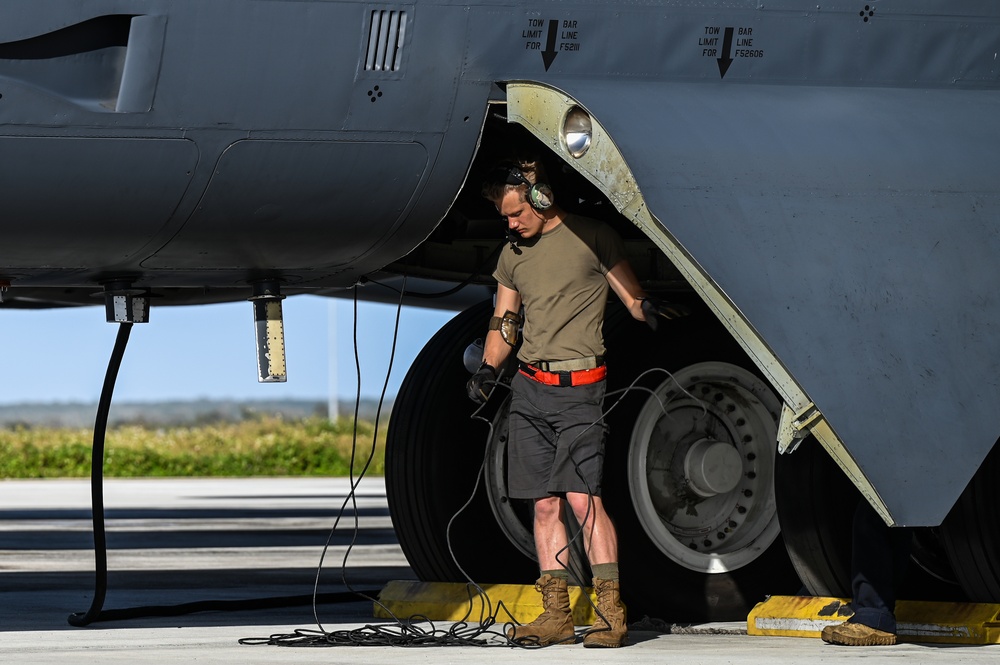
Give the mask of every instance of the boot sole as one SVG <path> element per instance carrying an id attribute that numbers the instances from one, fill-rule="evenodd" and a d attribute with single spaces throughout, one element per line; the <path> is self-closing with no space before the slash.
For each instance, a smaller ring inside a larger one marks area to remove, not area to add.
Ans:
<path id="1" fill-rule="evenodd" d="M 825 641 L 831 644 L 846 646 L 889 646 L 897 644 L 895 637 L 886 638 L 874 636 L 863 638 L 841 637 L 833 637 Z"/>
<path id="2" fill-rule="evenodd" d="M 508 639 L 513 643 L 524 646 L 539 646 L 562 645 L 572 645 L 576 643 L 576 632 L 546 640 L 539 640 L 536 636 L 528 635 L 520 636 L 507 634 Z"/>
<path id="3" fill-rule="evenodd" d="M 619 648 L 624 646 L 624 642 L 618 643 L 588 643 L 584 642 L 584 647 L 589 648 Z"/>
<path id="4" fill-rule="evenodd" d="M 603 641 L 594 634 L 587 636 L 585 636 L 583 644 L 585 648 L 619 648 L 625 645 L 626 641 L 626 636 L 622 636 L 620 640 L 616 641 Z"/>
<path id="5" fill-rule="evenodd" d="M 519 646 L 537 646 L 541 647 L 563 645 L 574 645 L 576 642 L 575 638 L 566 638 L 558 640 L 546 641 L 540 641 L 529 638 L 509 638 L 511 642 Z"/>
<path id="6" fill-rule="evenodd" d="M 821 634 L 821 639 L 825 642 L 836 645 L 847 646 L 890 646 L 895 645 L 897 641 L 896 636 L 891 634 L 881 635 L 875 635 L 871 634 L 863 637 L 858 637 L 838 634 L 835 629 L 837 627 L 825 627 Z"/>

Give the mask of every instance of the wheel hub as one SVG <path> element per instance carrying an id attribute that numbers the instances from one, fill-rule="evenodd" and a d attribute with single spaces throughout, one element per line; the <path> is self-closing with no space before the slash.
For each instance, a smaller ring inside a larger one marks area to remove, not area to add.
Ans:
<path id="1" fill-rule="evenodd" d="M 710 497 L 729 492 L 736 487 L 742 474 L 742 463 L 740 455 L 731 444 L 709 439 L 701 439 L 689 449 L 684 461 L 685 480 L 692 491 L 703 497 Z"/>

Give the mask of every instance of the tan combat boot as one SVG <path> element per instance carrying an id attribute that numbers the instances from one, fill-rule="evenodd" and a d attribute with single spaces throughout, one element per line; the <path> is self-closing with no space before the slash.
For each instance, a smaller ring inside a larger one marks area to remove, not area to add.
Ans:
<path id="1" fill-rule="evenodd" d="M 537 580 L 534 588 L 541 593 L 544 611 L 535 620 L 528 624 L 514 627 L 508 630 L 507 635 L 513 641 L 528 645 L 537 645 L 542 646 L 556 643 L 571 644 L 575 642 L 574 624 L 571 615 L 567 580 L 546 574 Z"/>
<path id="2" fill-rule="evenodd" d="M 859 623 L 845 622 L 841 624 L 824 627 L 821 633 L 822 640 L 828 643 L 849 646 L 886 646 L 896 644 L 897 639 L 895 634 L 883 631 Z"/>
<path id="3" fill-rule="evenodd" d="M 584 636 L 584 647 L 622 647 L 625 643 L 627 634 L 626 619 L 626 609 L 621 600 L 619 580 L 603 580 L 594 578 L 593 582 L 597 597 L 599 614 L 594 623 Z"/>

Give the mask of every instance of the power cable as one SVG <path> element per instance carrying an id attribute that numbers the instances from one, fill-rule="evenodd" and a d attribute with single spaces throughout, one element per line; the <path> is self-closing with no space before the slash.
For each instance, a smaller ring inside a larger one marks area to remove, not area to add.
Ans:
<path id="1" fill-rule="evenodd" d="M 489 646 L 483 636 L 490 633 L 489 628 L 492 624 L 489 619 L 481 619 L 479 626 L 472 626 L 463 620 L 452 624 L 448 630 L 437 629 L 426 617 L 414 616 L 402 621 L 376 598 L 364 595 L 365 599 L 377 604 L 395 620 L 395 624 L 369 625 L 357 629 L 329 631 L 324 628 L 314 604 L 313 611 L 317 629 L 298 629 L 291 633 L 275 634 L 265 637 L 240 639 L 239 644 L 296 647 L 357 646 L 390 646 L 413 647 L 438 646 Z M 367 472 L 374 457 L 380 416 L 394 360 L 406 280 L 404 276 L 395 318 L 389 365 L 379 398 L 371 451 L 356 481 L 353 476 L 354 463 L 357 445 L 357 427 L 361 388 L 361 376 L 358 345 L 357 286 L 354 290 L 354 314 L 353 337 L 357 387 L 355 405 L 355 426 L 350 467 L 351 489 L 344 501 L 322 551 L 314 585 L 314 596 L 318 591 L 320 578 L 325 558 L 333 533 L 338 527 L 347 503 L 351 501 L 355 517 L 353 539 L 344 556 L 341 566 L 343 584 L 352 590 L 346 576 L 347 561 L 360 530 L 356 501 L 356 489 Z M 430 625 L 429 631 L 415 624 L 426 622 Z M 466 619 L 471 612 L 473 598 L 471 594 Z M 485 596 L 484 591 L 477 585 L 478 591 Z M 492 632 L 506 641 L 506 637 Z M 477 475 L 476 488 L 481 473 Z"/>
<path id="2" fill-rule="evenodd" d="M 294 647 L 366 646 L 424 647 L 433 646 L 455 646 L 543 648 L 557 644 L 540 645 L 527 639 L 510 639 L 507 632 L 518 623 L 501 601 L 495 608 L 487 592 L 471 578 L 461 565 L 452 546 L 452 528 L 456 519 L 470 506 L 484 477 L 490 449 L 487 445 L 469 497 L 450 518 L 446 528 L 446 540 L 452 560 L 467 582 L 468 602 L 466 614 L 446 630 L 439 629 L 426 617 L 416 615 L 402 620 L 378 600 L 366 595 L 362 596 L 380 606 L 395 622 L 352 629 L 329 631 L 324 628 L 314 603 L 313 615 L 317 628 L 241 639 L 240 644 Z M 341 564 L 342 582 L 351 590 L 346 574 L 347 562 L 360 528 L 357 515 L 356 490 L 367 471 L 374 455 L 379 417 L 393 365 L 406 280 L 406 275 L 399 293 L 389 364 L 379 399 L 371 451 L 356 482 L 353 473 L 357 442 L 357 427 L 361 388 L 361 374 L 358 345 L 357 287 L 354 288 L 354 313 L 353 336 L 357 387 L 355 405 L 355 426 L 350 466 L 351 488 L 341 507 L 321 555 L 314 586 L 314 597 L 318 592 L 323 563 L 331 539 L 349 502 L 355 510 L 354 536 Z M 600 424 L 630 391 L 637 390 L 648 392 L 655 397 L 664 413 L 668 417 L 667 407 L 655 392 L 637 384 L 652 372 L 665 372 L 683 393 L 702 405 L 704 415 L 708 412 L 701 400 L 690 393 L 666 369 L 654 368 L 640 373 L 627 388 L 608 392 L 605 396 L 619 396 L 599 417 L 575 436 L 574 441 L 591 428 Z M 487 442 L 493 440 L 493 423 L 479 414 L 486 405 L 484 401 L 470 417 L 487 423 Z M 569 543 L 556 554 L 557 559 L 569 570 L 568 566 L 559 559 L 584 534 L 583 527 L 573 533 Z M 468 623 L 478 596 L 482 608 L 477 625 Z M 503 626 L 502 632 L 494 629 L 503 611 L 509 619 Z M 587 599 L 597 616 L 610 625 L 588 594 Z M 493 384 L 490 397 L 499 385 L 509 390 L 501 375 Z M 583 525 L 590 519 L 592 505 L 588 504 Z M 579 462 L 571 455 L 571 459 L 579 475 Z M 584 581 L 573 577 L 579 586 L 586 587 Z M 417 624 L 427 623 L 429 629 Z"/>
<path id="3" fill-rule="evenodd" d="M 81 627 L 99 619 L 107 591 L 107 555 L 103 493 L 103 464 L 107 422 L 116 380 L 129 338 L 133 322 L 120 323 L 110 360 L 107 369 L 95 421 L 92 451 L 91 478 L 92 521 L 95 546 L 95 591 L 90 608 L 85 613 L 74 613 L 67 618 L 71 625 Z"/>
<path id="4" fill-rule="evenodd" d="M 574 436 L 567 446 L 569 457 L 579 478 L 587 485 L 589 499 L 587 509 L 580 523 L 580 528 L 571 533 L 567 543 L 555 555 L 556 561 L 561 564 L 576 584 L 583 589 L 587 586 L 585 581 L 577 577 L 572 567 L 561 557 L 569 553 L 570 548 L 583 536 L 585 528 L 591 516 L 594 492 L 580 470 L 580 463 L 573 455 L 573 444 L 591 428 L 603 422 L 607 417 L 631 391 L 636 390 L 649 393 L 657 402 L 661 410 L 667 418 L 673 418 L 667 410 L 669 400 L 665 405 L 656 392 L 638 384 L 647 376 L 654 373 L 665 373 L 678 388 L 680 394 L 686 395 L 702 407 L 702 417 L 709 415 L 705 403 L 686 389 L 668 370 L 661 368 L 651 368 L 642 372 L 625 388 L 607 392 L 603 398 L 619 395 L 617 399 L 592 422 Z M 551 411 L 542 409 L 530 402 L 524 403 L 541 416 L 555 416 L 577 405 L 572 405 L 560 410 Z M 609 627 L 610 623 L 590 597 L 584 593 L 584 597 L 595 613 Z M 532 642 L 532 638 L 510 640 L 519 646 L 537 648 L 541 646 Z M 493 384 L 509 389 L 509 385 L 502 383 L 499 379 Z M 558 641 L 544 646 L 554 646 L 565 641 Z M 489 436 L 492 441 L 492 424 L 488 423 L 490 430 Z M 557 446 L 557 440 L 550 445 Z"/>
<path id="5" fill-rule="evenodd" d="M 108 365 L 95 420 L 91 469 L 91 494 L 95 563 L 95 589 L 90 608 L 85 612 L 71 614 L 67 619 L 71 626 L 84 627 L 92 623 L 152 616 L 163 617 L 206 611 L 241 611 L 295 606 L 309 604 L 357 601 L 357 594 L 377 594 L 379 590 L 354 591 L 350 594 L 335 593 L 304 596 L 286 596 L 233 600 L 206 600 L 174 605 L 156 605 L 107 610 L 103 609 L 108 587 L 107 544 L 103 489 L 103 471 L 107 424 L 116 381 L 129 339 L 133 323 L 124 321 L 119 327 L 112 353 Z"/>
<path id="6" fill-rule="evenodd" d="M 71 625 L 82 627 L 94 622 L 128 619 L 149 616 L 174 616 L 203 611 L 228 611 L 297 606 L 310 602 L 318 630 L 300 629 L 292 633 L 241 639 L 240 644 L 264 644 L 299 647 L 352 645 L 431 646 L 514 646 L 526 648 L 541 648 L 527 640 L 511 640 L 506 633 L 517 622 L 501 601 L 495 609 L 486 591 L 469 576 L 459 563 L 452 547 L 451 530 L 455 519 L 470 506 L 485 472 L 489 451 L 487 447 L 470 496 L 448 522 L 446 536 L 449 552 L 469 586 L 469 603 L 466 615 L 447 630 L 440 630 L 424 617 L 414 616 L 403 622 L 376 599 L 379 590 L 355 590 L 347 579 L 347 561 L 357 541 L 360 529 L 356 491 L 374 459 L 382 410 L 394 361 L 406 281 L 405 274 L 395 317 L 389 364 L 378 401 L 371 449 L 356 481 L 354 477 L 361 392 L 361 372 L 358 345 L 357 285 L 354 289 L 354 312 L 353 339 L 357 384 L 349 475 L 351 489 L 341 506 L 322 550 L 311 596 L 274 597 L 246 600 L 208 600 L 174 605 L 102 610 L 107 590 L 107 551 L 103 494 L 103 468 L 106 427 L 114 388 L 133 323 L 121 323 L 107 370 L 94 428 L 91 486 L 95 548 L 95 594 L 88 612 L 71 614 L 68 620 Z M 366 626 L 355 630 L 327 631 L 320 620 L 318 607 L 320 603 L 357 601 L 359 597 L 377 604 L 396 620 L 395 625 Z M 341 564 L 341 580 L 349 591 L 335 594 L 319 594 L 324 559 L 349 502 L 354 512 L 353 535 Z M 655 393 L 636 384 L 652 371 L 666 372 L 684 394 L 699 402 L 668 371 L 654 368 L 639 375 L 628 387 L 607 394 L 620 396 L 600 417 L 575 436 L 574 440 L 604 420 L 629 391 L 638 389 Z M 478 595 L 483 608 L 476 627 L 467 623 Z M 555 557 L 567 569 L 571 569 L 559 559 L 583 533 L 582 525 Z M 485 402 L 470 417 L 486 422 L 488 429 L 487 441 L 493 441 L 493 424 L 479 414 Z M 501 633 L 492 629 L 501 611 L 510 618 Z M 588 596 L 587 600 L 598 615 L 608 623 Z M 581 470 L 571 451 L 570 456 L 578 475 Z M 430 631 L 413 624 L 427 620 Z M 582 524 L 587 523 L 593 505 L 589 505 Z M 498 380 L 493 386 L 509 387 Z M 574 576 L 580 587 L 587 586 Z M 661 409 L 670 417 L 661 401 Z"/>
<path id="7" fill-rule="evenodd" d="M 91 605 L 87 611 L 70 614 L 67 621 L 73 626 L 82 627 L 98 622 L 154 616 L 176 616 L 194 612 L 263 609 L 312 603 L 314 618 L 318 615 L 317 604 L 345 601 L 358 599 L 344 594 L 318 594 L 319 575 L 324 561 L 321 557 L 312 596 L 290 596 L 237 600 L 207 600 L 168 606 L 158 605 L 110 610 L 103 610 L 108 587 L 107 545 L 103 490 L 103 470 L 107 423 L 115 385 L 130 335 L 133 323 L 123 321 L 119 326 L 115 344 L 108 365 L 96 416 L 92 449 L 91 480 L 91 494 L 95 563 L 95 589 Z M 357 345 L 357 285 L 354 289 L 354 347 L 358 386 L 355 405 L 355 418 L 350 471 L 351 491 L 343 504 L 323 549 L 324 557 L 348 501 L 352 503 L 355 515 L 355 528 L 353 538 L 344 559 L 345 569 L 347 557 L 356 542 L 359 528 L 355 492 L 357 485 L 353 479 L 353 470 L 360 402 L 361 375 Z M 378 404 L 372 449 L 358 483 L 374 457 L 381 411 L 391 371 L 398 335 L 399 316 L 405 291 L 406 275 L 404 276 L 394 329 L 390 362 Z M 491 258 L 497 253 L 504 243 L 500 243 L 462 283 L 447 291 L 435 294 L 411 294 L 420 297 L 444 297 L 459 290 L 471 282 Z M 346 572 L 343 580 L 353 594 L 369 600 L 379 593 L 377 589 L 358 591 L 347 585 Z"/>

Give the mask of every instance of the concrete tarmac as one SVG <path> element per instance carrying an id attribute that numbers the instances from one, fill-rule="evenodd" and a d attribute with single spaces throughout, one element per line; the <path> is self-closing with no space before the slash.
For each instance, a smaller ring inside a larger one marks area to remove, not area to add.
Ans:
<path id="1" fill-rule="evenodd" d="M 312 597 L 324 543 L 330 539 L 318 585 L 320 594 L 379 589 L 390 579 L 415 579 L 395 539 L 387 509 L 382 478 L 365 478 L 357 492 L 358 531 L 354 536 L 354 511 L 348 511 L 337 530 L 331 530 L 350 489 L 348 479 L 284 478 L 280 479 L 114 479 L 105 481 L 109 580 L 105 611 L 221 600 L 240 609 L 212 610 L 177 616 L 153 616 L 97 622 L 82 628 L 69 626 L 67 615 L 88 610 L 94 595 L 94 557 L 88 480 L 0 481 L 0 660 L 5 663 L 250 663 L 481 663 L 485 657 L 496 663 L 680 663 L 719 664 L 846 663 L 861 656 L 869 663 L 975 663 L 998 662 L 1000 646 L 966 647 L 905 644 L 892 647 L 851 648 L 830 646 L 816 639 L 748 637 L 742 622 L 672 629 L 671 634 L 652 629 L 632 630 L 628 647 L 614 650 L 584 649 L 580 644 L 529 650 L 505 646 L 500 625 L 478 635 L 487 646 L 424 647 L 342 646 L 309 648 L 241 644 L 238 640 L 288 634 L 301 630 L 336 632 L 373 626 L 399 633 L 400 627 L 373 618 L 371 601 L 327 602 L 276 607 L 274 598 Z M 417 622 L 419 631 L 448 630 L 452 626 Z M 262 609 L 249 609 L 262 598 L 273 606 Z"/>

